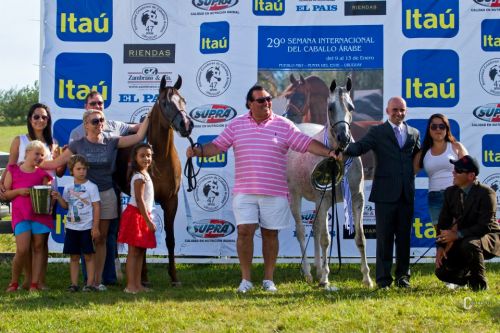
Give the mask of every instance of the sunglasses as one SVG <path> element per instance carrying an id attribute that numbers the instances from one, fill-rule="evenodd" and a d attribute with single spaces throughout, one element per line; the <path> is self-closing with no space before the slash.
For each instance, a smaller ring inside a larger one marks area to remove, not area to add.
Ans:
<path id="1" fill-rule="evenodd" d="M 45 115 L 40 115 L 36 114 L 31 117 L 35 120 L 39 120 L 40 118 L 44 121 L 48 120 L 49 118 L 49 117 Z"/>
<path id="2" fill-rule="evenodd" d="M 95 106 L 97 105 L 101 106 L 105 103 L 102 101 L 94 101 L 87 103 L 91 106 Z"/>
<path id="3" fill-rule="evenodd" d="M 94 118 L 89 121 L 90 123 L 91 124 L 95 126 L 99 124 L 100 123 L 104 123 L 105 119 L 101 117 L 102 118 Z"/>
<path id="4" fill-rule="evenodd" d="M 271 102 L 273 98 L 271 97 L 273 96 L 265 96 L 267 97 L 258 98 L 253 100 L 260 104 L 262 104 L 266 102 Z"/>
<path id="5" fill-rule="evenodd" d="M 441 130 L 445 130 L 446 128 L 447 127 L 443 124 L 431 124 L 430 127 L 431 130 L 437 130 L 437 129 Z"/>
<path id="6" fill-rule="evenodd" d="M 455 173 L 459 174 L 471 172 L 469 171 L 464 169 L 456 168 L 455 166 L 454 171 Z"/>

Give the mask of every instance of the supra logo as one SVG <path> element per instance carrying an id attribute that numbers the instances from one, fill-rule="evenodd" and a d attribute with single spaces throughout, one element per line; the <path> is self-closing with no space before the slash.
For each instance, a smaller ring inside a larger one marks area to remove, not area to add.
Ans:
<path id="1" fill-rule="evenodd" d="M 104 107 L 108 107 L 111 103 L 112 85 L 112 59 L 108 54 L 98 53 L 61 53 L 56 57 L 55 64 L 55 75 L 54 100 L 59 107 L 70 108 L 82 108 L 84 104 L 84 100 L 88 93 L 94 90 L 100 92 L 104 100 Z"/>
<path id="2" fill-rule="evenodd" d="M 406 0 L 402 2 L 402 25 L 404 35 L 409 38 L 451 38 L 457 35 L 459 27 L 459 0 L 442 0 L 438 1 L 430 0 Z"/>
<path id="3" fill-rule="evenodd" d="M 253 14 L 257 16 L 280 16 L 284 14 L 285 10 L 285 0 L 253 0 Z"/>
<path id="4" fill-rule="evenodd" d="M 484 63 L 481 68 L 479 72 L 479 80 L 482 88 L 487 92 L 492 95 L 500 96 L 500 58 L 493 58 Z"/>
<path id="5" fill-rule="evenodd" d="M 238 0 L 193 0 L 192 3 L 196 8 L 207 11 L 220 11 L 235 6 L 238 2 Z"/>
<path id="6" fill-rule="evenodd" d="M 204 23 L 200 25 L 200 52 L 204 54 L 224 53 L 229 50 L 229 23 L 225 21 L 217 22 Z"/>
<path id="7" fill-rule="evenodd" d="M 492 104 L 488 104 L 481 106 L 477 107 L 473 112 L 473 115 L 477 118 L 483 121 L 493 123 L 500 123 L 500 104 L 496 103 L 490 103 Z"/>
<path id="8" fill-rule="evenodd" d="M 199 69 L 197 73 L 197 80 L 196 80 L 198 88 L 203 94 L 210 97 L 214 97 L 218 96 L 222 94 L 227 90 L 230 85 L 231 81 L 231 74 L 226 64 L 221 61 L 217 60 L 212 60 L 203 64 Z"/>
<path id="9" fill-rule="evenodd" d="M 209 168 L 224 168 L 227 164 L 227 152 L 223 152 L 219 154 L 211 157 L 197 157 L 196 162 L 198 167 Z M 203 135 L 198 137 L 197 143 L 201 144 L 208 143 L 215 139 L 218 136 L 212 135 Z"/>
<path id="10" fill-rule="evenodd" d="M 487 167 L 500 167 L 500 135 L 489 134 L 483 136 L 482 141 L 482 163 Z"/>
<path id="11" fill-rule="evenodd" d="M 107 41 L 112 37 L 113 31 L 113 4 L 112 0 L 95 0 L 79 1 L 57 0 L 57 35 L 60 40 L 67 41 L 85 42 L 90 41 Z"/>
<path id="12" fill-rule="evenodd" d="M 145 40 L 154 40 L 160 38 L 165 32 L 167 28 L 168 24 L 168 18 L 166 13 L 163 8 L 155 4 L 148 3 L 142 5 L 135 10 L 132 16 L 132 27 L 137 36 Z"/>
<path id="13" fill-rule="evenodd" d="M 481 47 L 484 51 L 491 52 L 500 51 L 500 20 L 496 19 L 484 19 L 481 24 Z"/>
<path id="14" fill-rule="evenodd" d="M 227 122 L 234 118 L 237 114 L 236 110 L 230 106 L 225 105 L 221 104 L 208 104 L 201 106 L 197 107 L 190 112 L 190 117 L 195 121 L 202 123 L 212 124 L 219 123 Z"/>
<path id="15" fill-rule="evenodd" d="M 452 50 L 410 50 L 403 55 L 402 88 L 403 95 L 409 107 L 452 107 L 458 104 L 459 98 L 459 58 L 456 52 Z"/>
<path id="16" fill-rule="evenodd" d="M 194 196 L 196 204 L 202 209 L 206 211 L 216 211 L 220 209 L 227 203 L 229 196 L 229 187 L 225 179 L 217 175 L 213 174 L 209 174 L 204 176 L 198 181 L 198 186 L 194 192 Z"/>
<path id="17" fill-rule="evenodd" d="M 231 235 L 235 230 L 235 226 L 231 223 L 227 221 L 219 219 L 203 219 L 198 221 L 194 221 L 192 224 L 187 226 L 188 233 L 194 237 L 199 238 L 222 238 Z"/>
<path id="18" fill-rule="evenodd" d="M 500 8 L 500 0 L 474 0 L 474 2 L 482 6 L 489 7 Z"/>

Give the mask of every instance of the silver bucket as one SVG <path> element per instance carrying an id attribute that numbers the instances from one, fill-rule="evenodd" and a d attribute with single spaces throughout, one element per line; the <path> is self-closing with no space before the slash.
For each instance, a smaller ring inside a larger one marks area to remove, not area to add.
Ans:
<path id="1" fill-rule="evenodd" d="M 44 185 L 40 185 L 34 186 L 30 189 L 30 194 L 32 206 L 33 211 L 38 214 L 50 214 L 51 210 L 51 195 L 52 187 Z"/>

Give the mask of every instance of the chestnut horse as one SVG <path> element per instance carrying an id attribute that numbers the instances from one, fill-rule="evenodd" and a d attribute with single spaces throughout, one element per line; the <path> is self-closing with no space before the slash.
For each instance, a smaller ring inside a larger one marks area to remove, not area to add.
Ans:
<path id="1" fill-rule="evenodd" d="M 177 151 L 174 144 L 174 130 L 184 137 L 189 137 L 194 124 L 186 114 L 186 104 L 184 99 L 178 91 L 182 84 L 182 78 L 179 76 L 174 86 L 166 86 L 166 80 L 164 75 L 160 84 L 158 99 L 152 109 L 147 135 L 147 141 L 153 146 L 153 159 L 155 167 L 152 176 L 155 194 L 155 201 L 161 205 L 164 213 L 164 227 L 166 235 L 166 244 L 168 252 L 169 264 L 168 273 L 174 286 L 180 285 L 176 272 L 174 251 L 175 247 L 174 224 L 178 203 L 178 193 L 181 181 L 181 166 Z M 129 186 L 127 178 L 127 167 L 130 151 L 124 149 L 119 151 L 115 176 L 116 183 L 123 192 L 128 193 Z"/>
<path id="2" fill-rule="evenodd" d="M 326 114 L 324 111 L 327 107 L 327 102 L 329 95 L 329 89 L 323 80 L 316 76 L 309 76 L 305 79 L 301 74 L 299 80 L 297 80 L 292 73 L 289 78 L 291 83 L 282 94 L 287 99 L 286 112 L 282 115 L 297 124 L 304 123 L 314 123 L 322 125 L 326 124 Z"/>

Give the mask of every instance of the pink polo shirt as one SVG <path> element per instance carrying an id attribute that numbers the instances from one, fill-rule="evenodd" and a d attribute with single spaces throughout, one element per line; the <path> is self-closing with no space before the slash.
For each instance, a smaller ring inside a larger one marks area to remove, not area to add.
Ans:
<path id="1" fill-rule="evenodd" d="M 234 193 L 253 194 L 288 197 L 288 189 L 286 176 L 287 160 L 287 152 L 289 148 L 300 153 L 306 152 L 312 138 L 300 132 L 293 122 L 281 116 L 273 114 L 267 119 L 258 125 L 249 113 L 235 118 L 213 142 L 221 151 L 226 151 L 233 145 L 235 160 L 235 178 Z"/>

